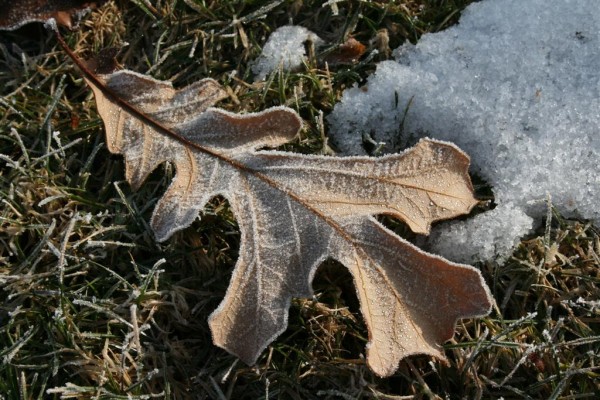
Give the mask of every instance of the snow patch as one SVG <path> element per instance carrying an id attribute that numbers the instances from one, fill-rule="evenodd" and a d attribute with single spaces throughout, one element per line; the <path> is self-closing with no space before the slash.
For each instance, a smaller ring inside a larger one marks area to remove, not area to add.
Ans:
<path id="1" fill-rule="evenodd" d="M 508 203 L 464 221 L 456 221 L 446 222 L 442 228 L 434 230 L 429 238 L 430 250 L 434 253 L 443 255 L 455 262 L 470 263 L 482 260 L 495 260 L 499 262 L 505 261 L 507 257 L 518 242 L 518 238 L 530 232 L 533 226 L 533 219 L 524 213 L 521 208 L 515 207 L 512 203 Z M 479 238 L 485 238 L 484 242 Z"/>
<path id="2" fill-rule="evenodd" d="M 272 33 L 263 48 L 261 54 L 252 66 L 256 81 L 264 80 L 270 73 L 280 67 L 286 70 L 292 70 L 300 67 L 306 58 L 305 43 L 310 40 L 317 44 L 322 42 L 318 36 L 306 28 L 299 26 L 282 26 Z"/>
<path id="3" fill-rule="evenodd" d="M 425 136 L 453 142 L 469 154 L 472 160 L 472 169 L 493 186 L 498 209 L 464 222 L 441 224 L 435 234 L 433 247 L 443 255 L 452 259 L 466 261 L 483 260 L 509 254 L 513 243 L 531 227 L 530 216 L 538 221 L 545 213 L 545 198 L 550 194 L 554 204 L 565 216 L 578 216 L 600 222 L 600 68 L 600 9 L 594 0 L 485 0 L 469 6 L 464 12 L 459 24 L 443 32 L 423 36 L 417 45 L 405 45 L 394 51 L 396 61 L 382 62 L 363 88 L 349 88 L 328 119 L 333 144 L 345 154 L 364 154 L 362 135 L 369 135 L 376 141 L 385 142 L 384 151 L 397 151 Z"/>

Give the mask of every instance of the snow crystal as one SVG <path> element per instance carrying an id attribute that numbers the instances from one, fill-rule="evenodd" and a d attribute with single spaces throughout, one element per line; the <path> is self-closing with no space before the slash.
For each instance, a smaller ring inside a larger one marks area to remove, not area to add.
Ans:
<path id="1" fill-rule="evenodd" d="M 317 44 L 321 43 L 321 39 L 315 34 L 306 28 L 298 26 L 284 26 L 279 28 L 272 33 L 262 49 L 262 53 L 252 66 L 252 71 L 256 74 L 255 81 L 264 80 L 268 74 L 280 67 L 286 70 L 291 70 L 301 66 L 306 57 L 305 42 L 310 40 Z"/>
<path id="2" fill-rule="evenodd" d="M 518 238 L 528 233 L 532 228 L 533 220 L 520 209 L 510 203 L 498 207 L 488 212 L 480 214 L 470 219 L 463 221 L 452 221 L 447 223 L 443 229 L 434 230 L 429 239 L 430 249 L 433 253 L 448 255 L 454 261 L 458 262 L 469 263 L 484 259 L 488 260 L 495 259 L 500 262 L 505 260 L 507 256 L 518 242 Z M 478 238 L 487 238 L 484 242 Z"/>
<path id="3" fill-rule="evenodd" d="M 464 12 L 459 24 L 443 32 L 423 36 L 417 45 L 404 45 L 394 52 L 397 61 L 382 62 L 363 88 L 349 88 L 328 119 L 333 143 L 345 154 L 364 154 L 362 135 L 385 143 L 385 151 L 395 151 L 425 136 L 454 142 L 471 156 L 473 171 L 492 184 L 498 209 L 465 222 L 440 224 L 435 248 L 448 258 L 459 260 L 489 259 L 494 252 L 504 257 L 510 250 L 510 244 L 529 229 L 528 215 L 539 223 L 545 212 L 544 197 L 551 194 L 555 206 L 566 216 L 578 216 L 600 222 L 600 176 L 597 171 L 600 160 L 600 31 L 600 9 L 594 0 L 569 1 L 565 0 L 485 0 L 469 6 Z"/>

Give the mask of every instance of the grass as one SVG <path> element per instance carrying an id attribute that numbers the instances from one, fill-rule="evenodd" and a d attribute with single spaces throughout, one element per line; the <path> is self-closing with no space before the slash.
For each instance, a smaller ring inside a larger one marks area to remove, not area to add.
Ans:
<path id="1" fill-rule="evenodd" d="M 479 264 L 498 305 L 488 318 L 460 321 L 454 338 L 445 345 L 448 365 L 424 356 L 404 360 L 395 375 L 384 380 L 373 375 L 363 362 L 367 334 L 347 270 L 331 261 L 320 267 L 314 282 L 315 298 L 295 300 L 290 311 L 289 328 L 264 353 L 251 368 L 212 344 L 206 319 L 223 298 L 237 254 L 239 231 L 225 199 L 216 198 L 193 225 L 164 243 L 156 243 L 147 224 L 154 205 L 169 183 L 174 171 L 167 165 L 154 172 L 140 190 L 133 193 L 124 179 L 123 159 L 109 154 L 104 143 L 103 128 L 88 87 L 52 37 L 39 25 L 30 25 L 15 32 L 0 32 L 0 155 L 0 399 L 75 398 L 79 399 L 160 398 L 185 399 L 324 399 L 489 398 L 574 399 L 600 397 L 600 231 L 584 221 L 565 220 L 553 209 L 538 234 L 522 242 L 508 262 Z M 118 60 L 129 68 L 181 86 L 210 75 L 226 86 L 231 95 L 221 106 L 234 111 L 255 111 L 283 103 L 296 109 L 307 123 L 300 138 L 286 150 L 315 153 L 326 150 L 318 115 L 329 113 L 345 88 L 362 82 L 387 55 L 382 51 L 367 62 L 327 69 L 314 56 L 301 71 L 273 73 L 265 83 L 253 83 L 250 66 L 273 28 L 293 22 L 313 30 L 335 47 L 351 35 L 374 49 L 374 40 L 385 28 L 392 48 L 454 23 L 469 1 L 364 2 L 356 0 L 337 3 L 338 12 L 315 1 L 132 1 L 107 4 L 87 17 L 78 31 L 66 34 L 70 46 L 83 58 L 103 48 L 123 45 Z"/>

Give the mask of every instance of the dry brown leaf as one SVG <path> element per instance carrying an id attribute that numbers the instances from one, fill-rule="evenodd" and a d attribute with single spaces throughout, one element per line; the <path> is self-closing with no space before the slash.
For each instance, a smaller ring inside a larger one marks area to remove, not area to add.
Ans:
<path id="1" fill-rule="evenodd" d="M 58 24 L 71 28 L 73 27 L 73 16 L 79 12 L 97 7 L 107 0 L 0 0 L 0 30 L 13 30 L 31 22 L 46 22 L 53 17 Z"/>
<path id="2" fill-rule="evenodd" d="M 366 46 L 352 37 L 350 37 L 342 44 L 336 49 L 325 57 L 324 62 L 326 62 L 330 65 L 347 64 L 353 64 L 359 60 L 366 50 Z"/>
<path id="3" fill-rule="evenodd" d="M 375 214 L 389 214 L 406 222 L 415 232 L 428 233 L 431 222 L 466 213 L 476 204 L 467 172 L 470 159 L 452 144 L 425 139 L 405 153 L 378 158 L 360 157 L 343 158 L 298 154 L 258 149 L 278 146 L 295 138 L 302 122 L 293 110 L 280 106 L 256 114 L 238 115 L 210 107 L 227 94 L 216 81 L 206 79 L 179 90 L 166 83 L 129 71 L 121 71 L 88 81 L 94 90 L 99 112 L 105 122 L 109 150 L 125 156 L 127 179 L 135 189 L 161 163 L 169 161 L 175 164 L 177 172 L 173 182 L 155 208 L 151 223 L 157 239 L 163 241 L 177 231 L 189 226 L 212 197 L 221 195 L 228 199 L 240 226 L 241 242 L 239 257 L 225 298 L 209 319 L 214 343 L 252 365 L 261 353 L 286 327 L 291 297 L 312 297 L 311 282 L 317 267 L 328 257 L 344 263 L 352 274 L 369 334 L 367 357 L 369 367 L 380 376 L 392 375 L 403 357 L 419 353 L 445 359 L 440 344 L 452 337 L 456 319 L 486 315 L 492 306 L 489 291 L 479 272 L 472 267 L 449 262 L 439 257 L 425 253 L 388 230 L 374 219 Z"/>

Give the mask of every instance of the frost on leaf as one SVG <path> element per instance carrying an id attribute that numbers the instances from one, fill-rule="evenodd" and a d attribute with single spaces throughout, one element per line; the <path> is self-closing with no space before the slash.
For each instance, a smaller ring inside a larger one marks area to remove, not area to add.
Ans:
<path id="1" fill-rule="evenodd" d="M 491 304 L 489 292 L 479 272 L 471 266 L 456 264 L 423 252 L 382 226 L 373 216 L 377 214 L 388 214 L 403 220 L 416 232 L 428 233 L 431 222 L 467 213 L 476 203 L 467 173 L 469 158 L 452 144 L 424 139 L 405 153 L 378 158 L 305 155 L 260 149 L 278 146 L 294 138 L 302 123 L 294 111 L 284 107 L 272 108 L 256 114 L 238 115 L 210 107 L 227 94 L 214 80 L 206 79 L 176 91 L 170 84 L 128 71 L 121 71 L 89 81 L 94 91 L 99 111 L 104 121 L 109 149 L 125 156 L 127 179 L 135 189 L 161 163 L 169 161 L 176 166 L 176 177 L 155 208 L 151 223 L 157 239 L 163 241 L 177 231 L 189 226 L 212 196 L 221 195 L 228 199 L 240 226 L 241 242 L 239 257 L 225 298 L 209 319 L 214 343 L 252 365 L 261 353 L 286 327 L 291 297 L 312 297 L 311 282 L 317 266 L 329 257 L 344 263 L 352 274 L 369 334 L 367 357 L 369 367 L 380 376 L 392 375 L 403 357 L 419 353 L 445 359 L 440 345 L 452 336 L 456 319 L 488 314 Z"/>

